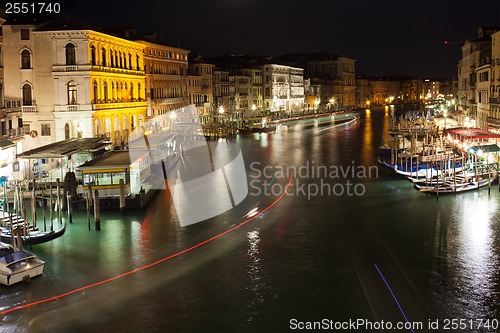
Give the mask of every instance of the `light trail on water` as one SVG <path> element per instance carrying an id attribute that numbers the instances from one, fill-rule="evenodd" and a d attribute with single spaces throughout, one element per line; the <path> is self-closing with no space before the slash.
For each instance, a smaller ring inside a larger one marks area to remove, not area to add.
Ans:
<path id="1" fill-rule="evenodd" d="M 52 301 L 55 301 L 60 299 L 91 288 L 106 284 L 119 279 L 147 269 L 192 251 L 217 239 L 225 235 L 230 233 L 256 219 L 276 205 L 286 194 L 292 184 L 292 178 L 291 176 L 288 183 L 282 194 L 273 202 L 268 206 L 256 214 L 236 225 L 214 236 L 183 250 L 146 265 L 126 272 L 107 279 L 80 287 L 61 294 L 25 304 L 1 311 L 0 310 L 0 315 L 5 315 L 12 312 L 32 307 Z"/>

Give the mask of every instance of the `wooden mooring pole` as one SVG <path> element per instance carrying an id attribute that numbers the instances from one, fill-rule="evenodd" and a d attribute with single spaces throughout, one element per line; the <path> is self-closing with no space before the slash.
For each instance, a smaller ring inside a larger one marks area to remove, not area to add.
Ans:
<path id="1" fill-rule="evenodd" d="M 95 225 L 95 229 L 99 231 L 101 230 L 100 221 L 100 209 L 99 194 L 97 189 L 95 190 L 94 199 L 94 211 Z"/>
<path id="2" fill-rule="evenodd" d="M 120 195 L 119 200 L 120 210 L 123 214 L 125 211 L 126 202 L 125 197 L 125 190 L 124 181 L 125 180 L 121 179 L 119 181 L 119 187 Z"/>
<path id="3" fill-rule="evenodd" d="M 58 218 L 58 220 L 61 224 L 62 222 L 62 203 L 60 191 L 61 187 L 60 179 L 58 177 L 56 180 L 56 199 Z"/>
<path id="4" fill-rule="evenodd" d="M 53 202 L 52 195 L 53 193 L 52 188 L 52 184 L 50 185 L 49 200 L 49 214 L 50 226 L 50 230 L 52 231 L 54 230 L 53 225 Z"/>
<path id="5" fill-rule="evenodd" d="M 67 211 L 69 219 L 69 223 L 72 223 L 72 197 L 68 190 L 66 195 L 67 201 Z"/>
<path id="6" fill-rule="evenodd" d="M 88 229 L 91 230 L 90 215 L 90 202 L 89 193 L 86 193 L 85 195 L 86 205 L 87 217 L 88 225 Z"/>

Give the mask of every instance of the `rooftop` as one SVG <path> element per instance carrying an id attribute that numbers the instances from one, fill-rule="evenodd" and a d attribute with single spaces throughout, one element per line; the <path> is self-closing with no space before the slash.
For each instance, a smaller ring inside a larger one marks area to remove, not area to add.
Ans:
<path id="1" fill-rule="evenodd" d="M 72 138 L 32 149 L 17 155 L 18 158 L 32 159 L 47 158 L 62 158 L 78 152 L 89 152 L 98 151 L 112 145 L 107 141 L 106 141 L 101 138 Z"/>
<path id="2" fill-rule="evenodd" d="M 122 151 L 111 151 L 92 160 L 86 162 L 78 167 L 78 169 L 100 169 L 104 167 L 107 168 L 126 168 L 139 159 L 148 154 L 151 151 L 147 149 L 135 149 L 130 151 L 126 150 Z"/>

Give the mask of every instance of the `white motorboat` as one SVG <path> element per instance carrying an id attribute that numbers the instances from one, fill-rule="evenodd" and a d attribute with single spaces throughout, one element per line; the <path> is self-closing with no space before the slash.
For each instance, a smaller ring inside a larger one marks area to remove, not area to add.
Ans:
<path id="1" fill-rule="evenodd" d="M 0 283 L 8 286 L 19 282 L 28 281 L 32 278 L 43 274 L 45 262 L 39 259 L 34 255 L 23 250 L 16 250 L 10 244 L 0 243 Z"/>

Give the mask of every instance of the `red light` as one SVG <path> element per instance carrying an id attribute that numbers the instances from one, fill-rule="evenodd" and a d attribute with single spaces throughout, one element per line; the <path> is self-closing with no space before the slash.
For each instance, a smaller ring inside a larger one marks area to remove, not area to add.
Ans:
<path id="1" fill-rule="evenodd" d="M 56 300 L 96 286 L 102 285 L 113 281 L 140 271 L 147 269 L 196 249 L 217 239 L 233 231 L 254 220 L 270 209 L 282 199 L 288 191 L 292 183 L 292 178 L 291 176 L 285 190 L 277 199 L 264 209 L 257 214 L 251 217 L 237 225 L 229 229 L 199 243 L 176 253 L 154 262 L 115 276 L 101 281 L 83 286 L 79 288 L 68 291 L 59 295 L 50 297 L 1 311 L 0 315 L 4 315 L 15 311 Z"/>

